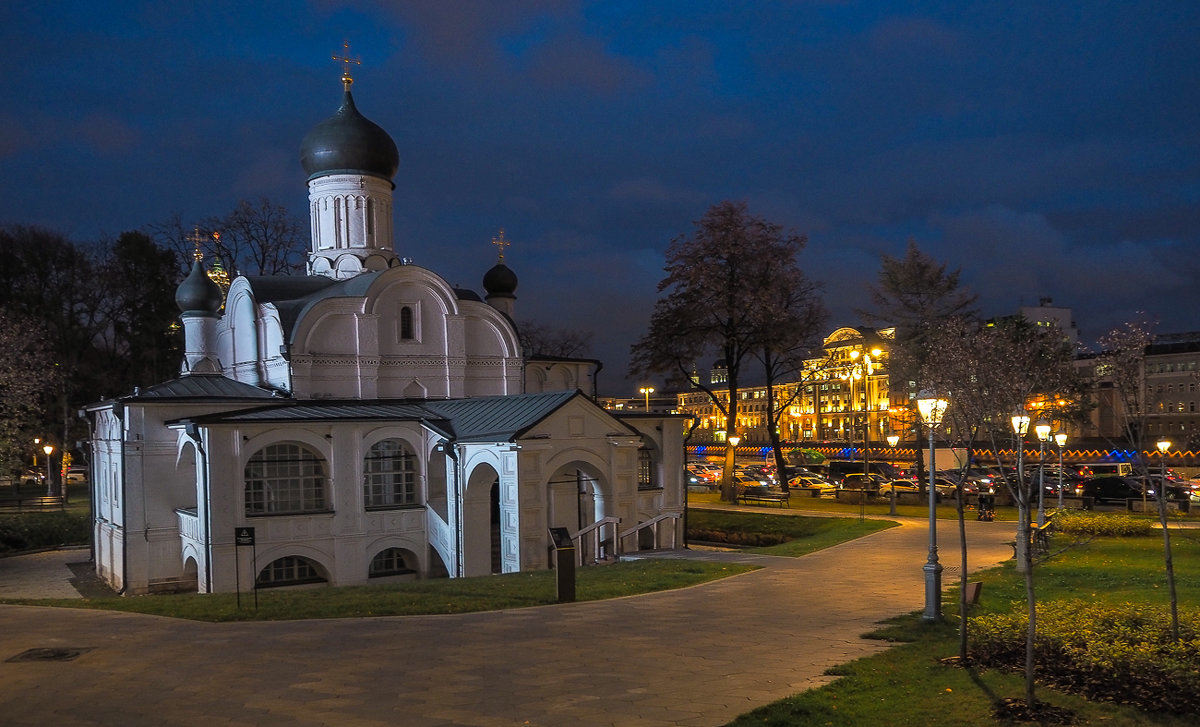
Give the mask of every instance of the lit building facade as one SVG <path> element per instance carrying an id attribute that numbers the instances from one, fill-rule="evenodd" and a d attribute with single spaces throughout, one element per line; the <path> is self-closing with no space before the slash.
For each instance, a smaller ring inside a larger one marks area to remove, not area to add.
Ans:
<path id="1" fill-rule="evenodd" d="M 785 442 L 864 442 L 879 444 L 890 433 L 888 363 L 893 329 L 837 328 L 824 340 L 820 356 L 805 360 L 800 379 L 776 384 L 773 399 L 769 397 L 766 385 L 750 385 L 739 388 L 737 431 L 744 445 L 769 442 L 769 428 L 777 418 L 780 437 Z M 723 442 L 730 427 L 722 408 L 727 410 L 729 390 L 713 386 L 712 390 L 724 406 L 719 408 L 705 391 L 695 388 L 677 394 L 677 412 L 697 420 L 692 441 Z M 725 382 L 719 361 L 710 380 L 719 385 Z"/>

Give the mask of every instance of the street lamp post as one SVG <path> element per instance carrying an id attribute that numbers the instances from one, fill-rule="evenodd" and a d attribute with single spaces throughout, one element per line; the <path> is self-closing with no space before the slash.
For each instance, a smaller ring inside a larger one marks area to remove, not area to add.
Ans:
<path id="1" fill-rule="evenodd" d="M 42 447 L 46 457 L 46 472 L 47 496 L 52 496 L 51 464 L 51 455 L 54 449 L 54 447 L 48 443 Z"/>
<path id="2" fill-rule="evenodd" d="M 1058 489 L 1058 508 L 1061 512 L 1064 506 L 1063 485 L 1063 448 L 1067 441 L 1067 434 L 1060 431 L 1054 435 L 1054 439 L 1057 445 L 1059 458 Z"/>
<path id="3" fill-rule="evenodd" d="M 899 441 L 899 435 L 893 433 L 886 436 L 886 440 L 892 452 L 892 464 L 894 467 L 895 461 L 895 448 Z M 896 515 L 896 499 L 895 486 L 891 488 L 889 500 L 890 502 L 889 515 Z"/>
<path id="4" fill-rule="evenodd" d="M 1049 423 L 1043 419 L 1036 425 L 1035 430 L 1037 436 L 1039 440 L 1039 452 L 1038 489 L 1038 510 L 1037 521 L 1039 529 L 1045 525 L 1044 492 L 1045 488 L 1044 477 L 1044 451 L 1046 443 L 1050 438 L 1051 427 Z"/>
<path id="5" fill-rule="evenodd" d="M 935 479 L 936 469 L 932 464 L 935 458 L 934 443 L 935 430 L 941 422 L 949 403 L 947 400 L 938 398 L 932 394 L 924 394 L 917 402 L 920 418 L 929 428 L 929 456 L 930 468 L 929 491 L 929 546 L 927 562 L 923 567 L 925 578 L 925 607 L 922 620 L 928 623 L 942 621 L 941 606 L 941 575 L 943 568 L 938 560 L 936 517 Z"/>
<path id="6" fill-rule="evenodd" d="M 1163 440 L 1157 441 L 1156 446 L 1160 453 L 1161 482 L 1156 493 L 1161 503 L 1166 501 L 1162 498 L 1167 498 L 1166 473 L 1166 464 L 1165 457 L 1172 443 L 1168 440 Z M 1160 507 L 1160 513 L 1163 508 Z"/>
<path id="7" fill-rule="evenodd" d="M 641 387 L 638 392 L 644 395 L 645 401 L 645 411 L 648 412 L 649 410 L 649 400 L 650 394 L 654 393 L 655 389 L 652 387 Z"/>

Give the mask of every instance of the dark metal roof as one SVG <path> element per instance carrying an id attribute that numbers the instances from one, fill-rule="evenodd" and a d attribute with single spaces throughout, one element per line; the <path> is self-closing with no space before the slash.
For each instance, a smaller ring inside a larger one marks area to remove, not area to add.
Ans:
<path id="1" fill-rule="evenodd" d="M 548 393 L 441 400 L 356 402 L 352 401 L 323 401 L 283 402 L 279 405 L 227 413 L 210 414 L 179 421 L 193 421 L 203 424 L 250 422 L 323 422 L 377 420 L 400 421 L 418 421 L 449 438 L 459 441 L 513 441 L 565 404 L 578 396 L 587 399 L 578 390 Z M 619 425 L 633 433 L 631 428 L 614 418 Z"/>
<path id="2" fill-rule="evenodd" d="M 116 397 L 116 401 L 142 401 L 156 399 L 171 400 L 194 399 L 279 399 L 279 393 L 233 380 L 219 374 L 190 374 L 148 387 L 136 388 L 132 394 Z M 106 406 L 108 402 L 100 402 L 97 406 Z"/>
<path id="3" fill-rule="evenodd" d="M 277 393 L 237 381 L 218 374 L 192 374 L 148 387 L 135 390 L 132 398 L 142 399 L 153 398 L 278 398 Z"/>
<path id="4" fill-rule="evenodd" d="M 583 395 L 576 391 L 562 391 L 547 393 L 431 401 L 426 405 L 431 411 L 450 421 L 456 438 L 460 441 L 509 441 L 517 437 L 572 399 Z"/>

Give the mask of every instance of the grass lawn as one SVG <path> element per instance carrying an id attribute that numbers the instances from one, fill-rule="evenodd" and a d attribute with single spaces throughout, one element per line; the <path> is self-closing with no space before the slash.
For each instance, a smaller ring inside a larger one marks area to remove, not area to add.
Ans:
<path id="1" fill-rule="evenodd" d="M 757 512 L 739 512 L 691 509 L 688 514 L 689 540 L 704 540 L 706 531 L 719 531 L 731 534 L 737 542 L 747 542 L 752 544 L 761 539 L 771 542 L 779 540 L 784 542 L 748 548 L 746 552 L 796 557 L 896 526 L 894 522 L 884 520 L 829 517 L 808 517 Z"/>
<path id="2" fill-rule="evenodd" d="M 843 677 L 822 688 L 811 690 L 740 716 L 730 726 L 769 725 L 919 725 L 923 727 L 1010 724 L 993 718 L 993 705 L 1000 699 L 1024 697 L 1023 674 L 959 668 L 941 663 L 941 659 L 958 654 L 957 589 L 949 588 L 944 603 L 947 623 L 923 625 L 918 612 L 892 620 L 872 636 L 904 643 L 888 651 L 840 666 L 830 673 Z M 1039 600 L 1076 599 L 1088 602 L 1166 604 L 1167 598 L 1160 534 L 1142 538 L 1097 538 L 1081 542 L 1035 568 L 1035 582 Z M 1130 706 L 1097 702 L 1039 687 L 1038 698 L 1074 712 L 1078 724 L 1195 726 L 1197 717 L 1148 714 Z M 1172 543 L 1180 608 L 1200 606 L 1200 530 L 1172 530 Z M 1024 581 L 1010 563 L 982 574 L 983 594 L 972 614 L 1024 609 Z M 1059 535 L 1053 549 L 1069 544 Z M 1119 694 L 1122 685 L 1113 684 L 1114 694 Z"/>
<path id="3" fill-rule="evenodd" d="M 0 602 L 31 605 L 102 609 L 152 614 L 204 621 L 283 620 L 461 613 L 545 605 L 556 603 L 556 573 L 552 570 L 470 578 L 422 580 L 390 585 L 259 590 L 256 610 L 254 593 L 248 589 L 241 594 L 241 608 L 234 593 L 186 594 L 74 599 L 5 600 Z M 685 587 L 756 569 L 752 566 L 695 561 L 645 559 L 628 561 L 606 566 L 576 570 L 576 601 L 598 600 Z"/>
<path id="4" fill-rule="evenodd" d="M 134 597 L 101 597 L 85 599 L 0 600 L 5 603 L 128 611 L 206 621 L 281 620 L 459 613 L 555 604 L 557 584 L 554 570 L 459 579 L 435 579 L 376 586 L 259 590 L 256 610 L 252 590 L 243 591 L 239 609 L 237 594 L 187 594 Z M 576 570 L 576 601 L 606 599 L 685 587 L 753 570 L 753 566 L 673 559 L 628 560 L 612 565 Z M 698 523 L 712 529 L 765 532 L 788 540 L 772 546 L 752 549 L 747 552 L 792 556 L 811 552 L 893 526 L 885 521 L 803 517 L 762 514 L 693 511 L 689 515 L 689 529 L 695 529 Z"/>

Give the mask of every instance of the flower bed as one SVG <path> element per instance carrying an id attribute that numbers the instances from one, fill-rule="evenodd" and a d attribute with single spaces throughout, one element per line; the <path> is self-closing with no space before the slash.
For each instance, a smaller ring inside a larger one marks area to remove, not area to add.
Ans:
<path id="1" fill-rule="evenodd" d="M 1169 611 L 1165 608 L 1126 604 L 1114 606 L 1076 601 L 1053 601 L 1038 605 L 1038 626 L 1035 644 L 1037 682 L 1093 699 L 1133 704 L 1143 709 L 1181 714 L 1200 714 L 1200 609 L 1180 609 L 1180 641 L 1171 640 Z M 1027 619 L 1023 607 L 1019 612 L 982 615 L 971 619 L 971 659 L 983 666 L 1020 670 L 1024 668 Z"/>

